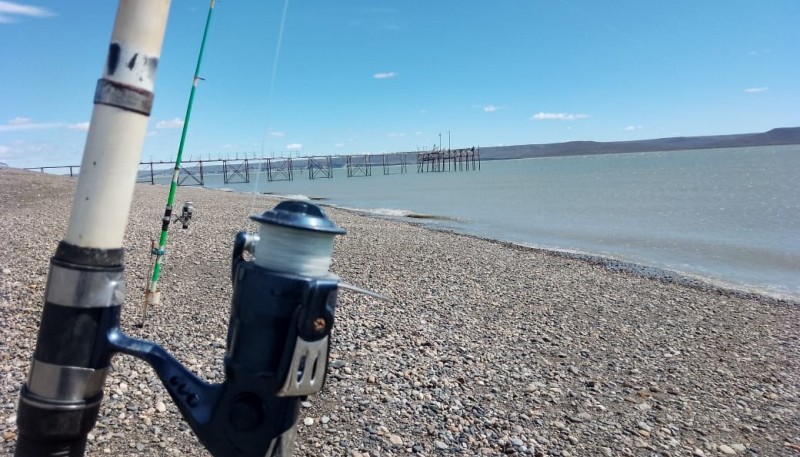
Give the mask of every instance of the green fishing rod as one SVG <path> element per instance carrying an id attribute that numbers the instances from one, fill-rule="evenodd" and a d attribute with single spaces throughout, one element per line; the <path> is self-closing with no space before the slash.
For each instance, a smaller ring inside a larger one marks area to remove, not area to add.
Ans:
<path id="1" fill-rule="evenodd" d="M 215 7 L 216 0 L 211 0 L 207 16 L 203 35 L 192 84 L 177 155 L 171 181 L 170 188 L 162 222 L 161 232 L 158 246 L 152 248 L 152 253 L 155 257 L 149 282 L 145 292 L 145 298 L 138 327 L 143 327 L 147 316 L 148 307 L 158 305 L 160 301 L 160 293 L 158 285 L 165 255 L 169 226 L 171 222 L 174 199 L 178 184 L 183 152 L 189 125 L 193 103 L 198 83 L 201 79 L 199 75 L 200 70 L 213 11 Z"/>

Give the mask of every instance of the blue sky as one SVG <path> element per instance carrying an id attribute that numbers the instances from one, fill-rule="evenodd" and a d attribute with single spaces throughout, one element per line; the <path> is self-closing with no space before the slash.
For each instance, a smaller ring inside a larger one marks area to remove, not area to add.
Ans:
<path id="1" fill-rule="evenodd" d="M 604 141 L 755 132 L 800 125 L 800 0 L 679 0 L 675 1 L 625 0 L 602 2 L 583 0 L 424 0 L 219 0 L 214 13 L 189 130 L 184 158 L 248 156 L 354 154 L 417 150 L 450 139 L 452 147 L 487 146 L 587 140 Z M 94 0 L 76 2 L 21 0 L 0 2 L 0 161 L 17 167 L 78 164 L 85 140 L 96 80 L 101 76 L 117 2 Z M 206 0 L 173 0 L 156 83 L 156 98 L 141 159 L 171 160 L 175 157 L 208 7 Z M 285 4 L 288 8 L 277 57 L 280 25 Z"/>

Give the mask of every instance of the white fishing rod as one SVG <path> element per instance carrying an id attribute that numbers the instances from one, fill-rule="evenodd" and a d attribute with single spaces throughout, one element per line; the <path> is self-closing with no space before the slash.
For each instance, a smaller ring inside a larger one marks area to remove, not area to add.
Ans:
<path id="1" fill-rule="evenodd" d="M 155 80 L 170 4 L 170 0 L 120 0 L 102 77 L 97 83 L 93 110 L 66 234 L 51 260 L 39 333 L 27 381 L 21 389 L 17 421 L 19 435 L 15 452 L 17 456 L 81 456 L 85 451 L 88 432 L 93 428 L 99 411 L 111 357 L 106 336 L 110 327 L 119 322 L 120 310 L 124 297 L 123 258 L 123 238 L 133 194 L 140 155 L 153 102 Z"/>

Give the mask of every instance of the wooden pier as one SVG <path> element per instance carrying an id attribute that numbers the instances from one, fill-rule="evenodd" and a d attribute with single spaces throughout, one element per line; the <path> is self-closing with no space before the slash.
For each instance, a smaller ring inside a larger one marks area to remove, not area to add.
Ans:
<path id="1" fill-rule="evenodd" d="M 197 161 L 191 161 L 183 162 L 179 173 L 178 182 L 178 186 L 204 186 L 204 178 L 203 163 L 202 159 Z M 225 162 L 223 162 L 223 168 L 225 168 Z M 228 179 L 226 175 L 224 179 Z M 151 181 L 153 179 L 151 175 Z"/>
<path id="2" fill-rule="evenodd" d="M 227 161 L 223 162 L 223 168 L 224 182 L 225 184 L 246 183 L 250 183 L 250 178 L 249 173 L 250 169 L 248 159 L 244 159 L 240 162 L 232 161 Z"/>
<path id="3" fill-rule="evenodd" d="M 78 165 L 69 165 L 67 166 L 47 166 L 37 167 L 23 168 L 27 170 L 38 171 L 42 173 L 51 172 L 50 170 L 55 170 L 59 169 L 66 172 L 68 168 L 68 173 L 57 173 L 60 174 L 67 175 L 67 174 L 71 177 L 77 176 L 77 172 L 81 167 Z M 53 171 L 54 175 L 57 172 Z"/>
<path id="4" fill-rule="evenodd" d="M 396 173 L 403 174 L 407 173 L 407 161 L 406 157 L 408 153 L 394 153 L 382 154 L 383 175 L 387 175 Z"/>
<path id="5" fill-rule="evenodd" d="M 241 158 L 195 159 L 186 160 L 181 163 L 178 178 L 178 186 L 204 186 L 206 175 L 222 174 L 224 184 L 236 184 L 249 183 L 251 179 L 251 172 L 266 173 L 268 181 L 291 181 L 295 179 L 295 170 L 306 171 L 309 179 L 333 179 L 335 168 L 346 168 L 347 178 L 372 176 L 373 165 L 381 166 L 384 175 L 407 173 L 408 155 L 416 155 L 418 173 L 431 172 L 480 171 L 480 157 L 479 148 L 472 147 L 464 149 L 445 150 L 435 148 L 431 151 L 329 156 L 316 156 L 299 158 Z M 140 162 L 137 183 L 155 184 L 169 179 L 172 174 L 174 162 L 160 161 Z M 76 177 L 80 171 L 80 165 L 34 167 L 25 169 Z"/>
<path id="6" fill-rule="evenodd" d="M 480 170 L 480 155 L 479 148 L 472 147 L 465 149 L 439 149 L 435 148 L 430 151 L 421 152 L 417 154 L 417 169 L 418 173 L 427 172 L 439 172 L 462 171 L 473 171 Z"/>
<path id="7" fill-rule="evenodd" d="M 329 178 L 333 178 L 333 169 L 331 156 L 326 156 L 322 157 L 308 157 L 307 167 L 308 171 L 308 179 Z"/>
<path id="8" fill-rule="evenodd" d="M 267 176 L 269 182 L 276 181 L 289 181 L 293 180 L 293 169 L 292 158 L 272 159 L 266 159 Z"/>
<path id="9" fill-rule="evenodd" d="M 362 155 L 358 156 L 347 156 L 346 161 L 347 177 L 354 177 L 359 176 L 366 177 L 372 175 L 372 167 L 370 155 Z"/>

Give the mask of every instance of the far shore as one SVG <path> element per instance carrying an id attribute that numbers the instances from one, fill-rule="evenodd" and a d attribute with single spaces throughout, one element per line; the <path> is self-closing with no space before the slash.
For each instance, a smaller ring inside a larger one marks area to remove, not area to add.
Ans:
<path id="1" fill-rule="evenodd" d="M 481 160 L 485 161 L 532 158 L 657 152 L 772 146 L 800 146 L 800 126 L 787 128 L 776 128 L 766 132 L 710 136 L 676 137 L 626 141 L 572 141 L 559 143 L 500 146 L 458 146 L 460 147 L 476 147 Z M 400 164 L 398 157 L 403 154 L 413 156 L 418 152 L 406 151 L 396 151 L 384 153 L 329 154 L 321 152 L 297 156 L 293 160 L 305 160 L 311 157 L 332 157 L 333 168 L 346 168 L 346 157 L 362 157 L 366 155 L 387 156 L 387 165 L 396 166 Z M 261 161 L 268 159 L 283 160 L 284 157 L 266 157 L 253 153 L 240 153 L 233 156 L 209 156 L 206 160 L 189 157 L 184 157 L 183 164 L 225 162 L 241 163 L 246 160 Z M 142 165 L 159 165 L 157 176 L 170 176 L 174 161 L 141 161 Z M 24 168 L 28 170 L 59 169 L 71 170 L 66 175 L 80 168 L 80 164 L 68 165 L 49 164 Z M 207 165 L 204 174 L 222 174 L 222 165 Z"/>

